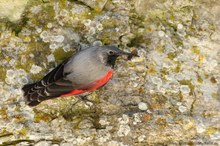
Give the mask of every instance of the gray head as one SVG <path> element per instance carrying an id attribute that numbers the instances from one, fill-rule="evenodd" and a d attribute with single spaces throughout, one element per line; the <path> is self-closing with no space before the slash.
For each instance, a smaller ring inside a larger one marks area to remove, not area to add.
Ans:
<path id="1" fill-rule="evenodd" d="M 66 79 L 71 81 L 76 85 L 79 87 L 79 85 L 85 85 L 94 81 L 98 80 L 102 77 L 106 75 L 106 74 L 110 69 L 114 67 L 117 57 L 122 56 L 120 55 L 133 56 L 131 51 L 131 53 L 129 53 L 125 52 L 113 46 L 93 46 L 78 52 L 71 57 L 65 65 L 64 68 L 64 73 L 68 74 L 66 78 Z"/>
<path id="2" fill-rule="evenodd" d="M 124 55 L 130 56 L 129 55 L 131 54 L 127 52 L 125 52 L 123 51 L 114 46 L 101 46 L 103 47 L 99 47 L 97 50 L 98 55 L 101 60 L 101 62 L 105 64 L 107 66 L 109 66 L 113 68 L 115 64 L 116 58 L 117 60 L 117 57 Z"/>

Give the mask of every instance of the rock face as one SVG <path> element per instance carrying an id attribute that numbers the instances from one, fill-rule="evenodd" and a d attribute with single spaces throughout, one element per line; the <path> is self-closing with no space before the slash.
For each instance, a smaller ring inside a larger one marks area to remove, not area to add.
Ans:
<path id="1" fill-rule="evenodd" d="M 5 19 L 1 24 L 0 40 L 0 145 L 11 145 L 15 144 L 24 145 L 101 145 L 131 146 L 160 145 L 220 145 L 220 32 L 220 5 L 219 1 L 207 1 L 203 0 L 193 1 L 169 0 L 165 1 L 125 0 L 116 0 L 108 1 L 104 0 L 80 1 L 63 0 L 59 1 L 35 1 L 24 7 L 28 1 L 20 1 L 19 5 L 15 0 L 8 3 L 0 1 L 0 16 Z M 51 69 L 80 48 L 93 45 L 119 45 L 122 50 L 131 51 L 136 47 L 140 57 L 129 60 L 119 59 L 116 67 L 113 79 L 104 87 L 88 96 L 93 102 L 84 102 L 75 97 L 60 98 L 46 101 L 33 108 L 26 105 L 22 96 L 21 87 L 25 84 L 33 82 L 40 79 Z M 10 7 L 20 8 L 18 12 Z M 15 25 L 8 26 L 12 20 Z"/>
<path id="2" fill-rule="evenodd" d="M 89 7 L 95 10 L 100 11 L 103 9 L 108 0 L 90 0 L 92 1 L 84 0 L 78 0 L 82 2 Z"/>
<path id="3" fill-rule="evenodd" d="M 26 5 L 29 0 L 1 0 L 0 3 L 0 18 L 6 18 L 13 22 L 19 20 L 21 17 L 22 13 L 24 10 Z"/>

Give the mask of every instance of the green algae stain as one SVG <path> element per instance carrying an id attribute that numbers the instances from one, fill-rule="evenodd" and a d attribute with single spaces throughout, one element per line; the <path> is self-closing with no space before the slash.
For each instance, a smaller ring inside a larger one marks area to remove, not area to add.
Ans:
<path id="1" fill-rule="evenodd" d="M 102 24 L 104 28 L 113 28 L 117 27 L 120 23 L 121 22 L 117 19 L 112 19 L 114 18 L 110 19 L 105 19 L 101 21 L 101 25 Z"/>
<path id="2" fill-rule="evenodd" d="M 94 101 L 95 103 L 100 102 L 99 93 L 98 95 L 97 91 L 93 91 L 95 92 L 92 92 L 91 96 L 89 96 L 90 100 Z"/>
<path id="3" fill-rule="evenodd" d="M 52 117 L 48 114 L 40 112 L 39 113 L 35 113 L 34 120 L 34 122 L 39 123 L 41 121 L 48 122 L 52 120 Z"/>
<path id="4" fill-rule="evenodd" d="M 35 141 L 34 140 L 24 139 L 18 139 L 20 140 L 15 140 L 7 141 L 3 142 L 1 146 L 10 146 L 8 145 L 12 146 L 10 145 L 16 145 L 22 142 L 28 142 L 30 146 L 31 145 L 34 145 L 30 143 L 34 143 Z"/>
<path id="5" fill-rule="evenodd" d="M 29 60 L 27 62 L 23 63 L 20 62 L 22 61 L 17 61 L 15 65 L 15 68 L 19 69 L 23 69 L 27 72 L 29 72 L 30 69 L 33 64 L 33 61 Z"/>
<path id="6" fill-rule="evenodd" d="M 6 76 L 6 71 L 2 66 L 0 69 L 0 80 L 3 80 L 1 81 L 5 80 Z"/>
<path id="7" fill-rule="evenodd" d="M 37 80 L 41 79 L 46 75 L 42 73 L 37 73 L 39 74 L 33 74 L 31 75 L 31 79 L 36 81 Z"/>
<path id="8" fill-rule="evenodd" d="M 199 75 L 197 75 L 197 80 L 199 83 L 203 83 L 203 80 L 201 76 Z"/>
<path id="9" fill-rule="evenodd" d="M 26 136 L 28 132 L 29 131 L 25 128 L 22 128 L 22 129 L 18 131 L 22 136 Z"/>
<path id="10" fill-rule="evenodd" d="M 175 52 L 171 52 L 167 54 L 168 58 L 172 60 L 177 57 L 177 54 Z"/>
<path id="11" fill-rule="evenodd" d="M 13 133 L 11 133 L 5 130 L 1 129 L 2 132 L 0 133 L 0 138 L 3 137 L 7 137 L 13 135 Z M 4 131 L 2 131 L 2 130 L 3 130 Z"/>
<path id="12" fill-rule="evenodd" d="M 60 63 L 69 57 L 73 54 L 73 51 L 66 52 L 62 49 L 61 48 L 57 49 L 54 53 L 54 56 L 57 63 L 59 64 Z"/>
<path id="13" fill-rule="evenodd" d="M 175 70 L 176 73 L 179 73 L 181 69 L 181 67 L 182 66 L 178 65 Z"/>
<path id="14" fill-rule="evenodd" d="M 55 13 L 53 5 L 49 3 L 45 3 L 45 4 L 41 6 L 42 10 L 36 14 L 31 13 L 31 12 L 26 14 L 28 15 L 26 16 L 29 20 L 29 21 L 35 25 L 37 25 L 39 27 L 44 27 L 42 28 L 46 27 L 46 25 L 47 23 L 52 21 L 52 22 L 56 20 L 54 20 L 55 16 Z"/>
<path id="15" fill-rule="evenodd" d="M 67 6 L 67 0 L 60 0 L 59 2 L 59 6 L 61 9 L 65 9 Z"/>
<path id="16" fill-rule="evenodd" d="M 176 62 L 177 64 L 176 68 L 174 70 L 175 73 L 179 73 L 181 70 L 182 69 L 181 64 L 180 62 Z"/>
<path id="17" fill-rule="evenodd" d="M 138 46 L 139 46 L 144 43 L 144 44 L 149 45 L 152 43 L 150 38 L 147 38 L 142 35 L 138 34 L 136 34 L 136 36 L 132 39 L 128 45 L 129 47 Z"/>
<path id="18" fill-rule="evenodd" d="M 195 87 L 192 83 L 191 80 L 181 80 L 178 82 L 182 85 L 188 85 L 190 89 L 190 93 L 188 94 L 193 95 L 193 90 L 194 92 Z"/>
<path id="19" fill-rule="evenodd" d="M 157 95 L 153 97 L 153 100 L 155 100 L 155 103 L 159 103 L 161 105 L 166 104 L 167 100 L 168 100 L 167 97 L 163 96 L 161 96 Z"/>
<path id="20" fill-rule="evenodd" d="M 101 42 L 102 40 L 103 44 L 111 44 L 119 42 L 118 41 L 118 37 L 115 36 L 118 36 L 118 32 L 106 31 L 107 32 L 103 33 L 101 38 L 99 38 Z"/>
<path id="21" fill-rule="evenodd" d="M 84 119 L 86 117 L 90 117 L 94 114 L 96 110 L 94 109 L 87 109 L 80 107 L 73 107 L 72 109 L 62 115 L 65 119 L 65 120 L 70 121 L 74 121 L 72 120 L 77 121 L 81 121 L 81 119 Z"/>
<path id="22" fill-rule="evenodd" d="M 94 19 L 95 17 L 104 13 L 103 11 L 96 10 L 90 9 L 90 11 L 88 12 L 84 12 L 80 15 L 80 19 L 82 20 L 87 19 Z"/>
<path id="23" fill-rule="evenodd" d="M 169 74 L 169 69 L 165 67 L 163 67 L 160 71 L 161 75 L 161 79 L 165 81 L 167 80 L 165 76 Z"/>

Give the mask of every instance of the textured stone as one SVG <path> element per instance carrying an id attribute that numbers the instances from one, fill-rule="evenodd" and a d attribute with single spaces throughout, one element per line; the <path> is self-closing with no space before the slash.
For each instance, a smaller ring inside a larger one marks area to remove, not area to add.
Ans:
<path id="1" fill-rule="evenodd" d="M 20 19 L 23 12 L 29 0 L 1 0 L 0 3 L 0 18 L 8 18 L 9 20 L 14 22 Z"/>
<path id="2" fill-rule="evenodd" d="M 8 29 L 1 29 L 0 36 L 0 90 L 1 96 L 0 101 L 0 145 L 77 145 L 114 145 L 118 146 L 131 145 L 184 145 L 188 144 L 195 145 L 219 145 L 220 129 L 219 123 L 220 119 L 220 75 L 219 66 L 220 58 L 219 1 L 211 1 L 201 0 L 195 1 L 169 0 L 163 1 L 143 0 L 81 1 L 75 1 L 64 0 L 60 1 L 35 1 L 26 7 L 24 15 L 19 26 L 5 24 Z M 137 49 L 139 57 L 128 60 L 122 57 L 117 60 L 113 78 L 102 88 L 86 97 L 94 102 L 84 102 L 73 96 L 71 97 L 59 98 L 45 101 L 35 107 L 28 107 L 23 98 L 21 89 L 24 84 L 31 83 L 40 79 L 57 65 L 67 58 L 74 52 L 92 45 L 119 45 L 121 50 L 130 51 Z M 21 12 L 14 11 L 7 5 L 0 14 L 12 21 L 19 20 Z M 19 4 L 14 0 L 14 4 L 20 8 L 24 1 Z M 14 13 L 19 14 L 15 20 Z M 11 12 L 4 10 L 8 8 Z"/>
<path id="3" fill-rule="evenodd" d="M 85 0 L 78 0 L 84 3 L 88 6 L 94 9 L 94 10 L 101 11 L 107 2 L 109 0 L 89 0 L 91 1 Z"/>

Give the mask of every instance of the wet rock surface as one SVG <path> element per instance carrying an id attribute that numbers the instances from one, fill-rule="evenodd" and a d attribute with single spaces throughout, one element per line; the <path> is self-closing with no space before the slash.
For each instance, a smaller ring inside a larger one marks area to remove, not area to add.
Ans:
<path id="1" fill-rule="evenodd" d="M 220 44 L 220 22 L 219 18 L 220 14 L 219 1 L 184 1 L 179 0 L 175 1 L 170 0 L 166 1 L 120 0 L 75 1 L 71 0 L 51 1 L 30 1 L 23 8 L 22 18 L 16 11 L 18 21 L 12 21 L 13 16 L 0 13 L 1 22 L 0 27 L 0 126 L 0 145 L 68 145 L 107 145 L 112 146 L 135 145 L 139 146 L 164 144 L 171 145 L 220 145 Z M 122 58 L 117 61 L 114 76 L 110 82 L 101 89 L 92 93 L 87 97 L 94 102 L 83 101 L 76 96 L 48 100 L 33 108 L 26 105 L 22 96 L 21 88 L 24 84 L 31 83 L 40 79 L 50 70 L 79 49 L 93 45 L 118 45 L 122 50 L 131 51 L 136 48 L 140 57 L 129 60 Z"/>

